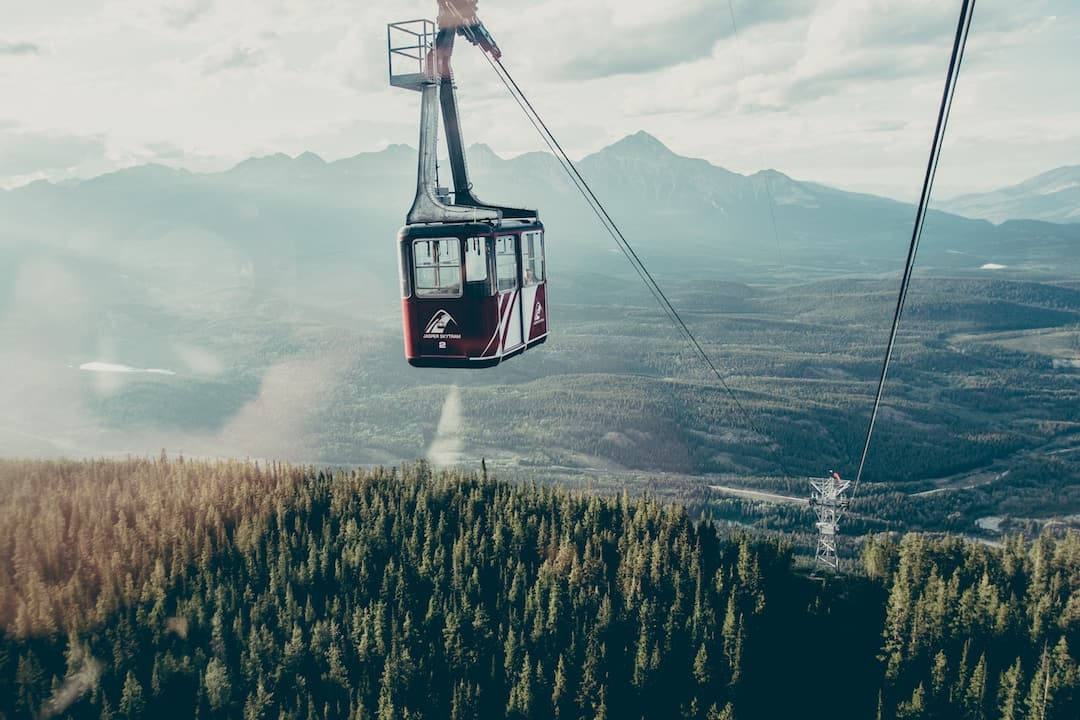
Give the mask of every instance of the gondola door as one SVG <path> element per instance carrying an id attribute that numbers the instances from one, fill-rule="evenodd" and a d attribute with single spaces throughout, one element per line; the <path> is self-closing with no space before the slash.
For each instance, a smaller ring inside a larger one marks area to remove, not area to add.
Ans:
<path id="1" fill-rule="evenodd" d="M 520 244 L 522 264 L 522 287 L 521 291 L 524 333 L 525 342 L 530 346 L 543 341 L 547 333 L 546 289 L 546 271 L 542 230 L 525 231 L 521 236 Z"/>
<path id="2" fill-rule="evenodd" d="M 522 308 L 519 278 L 519 265 L 518 238 L 514 235 L 500 235 L 495 237 L 495 254 L 500 330 L 502 339 L 501 354 L 509 354 L 523 348 L 524 344 L 522 320 Z"/>

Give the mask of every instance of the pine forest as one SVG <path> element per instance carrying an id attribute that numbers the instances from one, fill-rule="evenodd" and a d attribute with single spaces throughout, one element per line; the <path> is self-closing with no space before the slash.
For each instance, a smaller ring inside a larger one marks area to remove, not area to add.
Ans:
<path id="1" fill-rule="evenodd" d="M 0 461 L 0 718 L 339 718 L 385 720 L 456 718 L 660 719 L 677 718 L 954 718 L 968 720 L 1074 720 L 1080 716 L 1080 536 L 1009 537 L 998 547 L 949 536 L 883 534 L 866 537 L 857 569 L 835 576 L 809 572 L 781 534 L 755 535 L 715 524 L 651 496 L 576 494 L 537 484 L 509 484 L 480 471 L 436 471 L 425 462 L 385 469 L 343 471 L 252 463 L 161 458 L 118 461 Z"/>

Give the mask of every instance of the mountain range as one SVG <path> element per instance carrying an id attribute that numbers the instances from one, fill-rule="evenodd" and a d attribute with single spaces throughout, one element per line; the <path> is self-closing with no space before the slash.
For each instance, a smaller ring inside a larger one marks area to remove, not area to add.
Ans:
<path id="1" fill-rule="evenodd" d="M 990 192 L 963 195 L 941 203 L 942 207 L 950 212 L 970 217 L 982 218 L 998 223 L 1015 218 L 1023 218 L 1062 223 L 1080 223 L 1080 165 L 1061 167 L 1036 176 L 1018 184 Z"/>
<path id="2" fill-rule="evenodd" d="M 199 174 L 157 165 L 138 166 L 80 182 L 39 182 L 0 193 L 0 361 L 0 451 L 55 453 L 67 447 L 56 441 L 57 427 L 85 439 L 72 453 L 96 452 L 94 438 L 109 422 L 128 431 L 168 416 L 173 429 L 217 432 L 229 452 L 297 457 L 282 440 L 299 436 L 287 418 L 298 406 L 317 407 L 349 389 L 341 365 L 346 357 L 374 388 L 400 381 L 396 237 L 415 190 L 416 150 L 399 145 L 328 163 L 312 153 L 252 158 L 222 173 Z M 764 285 L 779 289 L 836 277 L 894 278 L 903 265 L 915 212 L 911 204 L 795 180 L 773 169 L 744 176 L 697 159 L 678 155 L 642 131 L 582 159 L 578 166 L 662 287 L 677 289 L 676 301 L 706 317 L 716 308 L 736 308 Z M 653 310 L 652 301 L 551 154 L 531 153 L 504 160 L 484 145 L 474 145 L 468 155 L 477 193 L 482 200 L 539 208 L 547 230 L 553 313 L 577 317 L 579 338 L 609 332 L 599 307 Z M 931 211 L 918 258 L 918 272 L 942 277 L 1075 279 L 1080 265 L 1080 225 L 1030 220 L 990 221 Z M 530 369 L 532 379 L 558 366 L 560 372 L 614 371 L 609 357 L 563 356 L 551 349 L 548 368 Z M 415 447 L 420 431 L 405 423 L 401 446 Z M 361 358 L 377 359 L 381 375 L 371 374 Z M 825 313 L 836 303 L 815 289 Z M 161 447 L 155 437 L 136 447 Z M 360 457 L 348 447 L 335 456 Z M 176 380 L 152 370 L 177 371 Z"/>
<path id="3" fill-rule="evenodd" d="M 393 238 L 411 199 L 415 182 L 415 149 L 398 145 L 328 163 L 312 153 L 252 158 L 222 173 L 198 174 L 157 165 L 135 167 L 77 183 L 52 184 L 41 181 L 0 194 L 0 251 L 9 284 L 18 257 L 51 248 L 60 253 L 126 266 L 141 263 L 179 265 L 206 280 L 200 268 L 229 266 L 245 268 L 244 282 L 272 287 L 304 277 L 313 265 L 329 271 L 351 261 L 364 265 L 378 284 L 392 284 Z M 639 132 L 579 161 L 579 167 L 629 239 L 658 272 L 676 272 L 689 266 L 734 275 L 808 266 L 830 272 L 885 272 L 901 267 L 915 211 L 906 203 L 795 180 L 772 169 L 744 177 L 702 160 L 677 155 L 647 133 Z M 477 191 L 482 200 L 539 208 L 566 269 L 591 271 L 607 261 L 613 246 L 552 155 L 535 152 L 504 160 L 484 145 L 474 145 L 468 155 Z M 1080 252 L 1080 226 L 1028 220 L 1006 221 L 994 200 L 958 197 L 949 207 L 973 207 L 999 224 L 931 211 L 919 260 L 928 266 L 973 272 L 987 264 L 1050 269 Z M 1066 219 L 1077 205 L 1050 206 L 1080 189 L 1068 185 L 1077 168 L 1061 168 L 1013 195 L 1019 208 L 1024 198 L 1042 198 L 1043 218 Z"/>

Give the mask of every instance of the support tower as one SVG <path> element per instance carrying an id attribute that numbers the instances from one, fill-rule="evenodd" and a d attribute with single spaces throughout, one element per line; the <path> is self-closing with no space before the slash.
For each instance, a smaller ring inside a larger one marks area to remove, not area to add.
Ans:
<path id="1" fill-rule="evenodd" d="M 849 504 L 849 499 L 845 494 L 851 485 L 850 481 L 844 480 L 835 472 L 830 472 L 829 476 L 823 479 L 810 479 L 812 491 L 809 503 L 816 513 L 818 518 L 816 523 L 819 533 L 819 539 L 815 558 L 821 563 L 835 570 L 839 567 L 836 538 L 839 531 L 839 521 Z"/>

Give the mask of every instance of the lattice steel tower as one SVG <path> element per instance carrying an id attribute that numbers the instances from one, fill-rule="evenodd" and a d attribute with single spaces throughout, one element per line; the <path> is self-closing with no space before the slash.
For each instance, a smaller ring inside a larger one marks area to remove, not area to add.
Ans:
<path id="1" fill-rule="evenodd" d="M 809 503 L 816 513 L 818 519 L 816 523 L 819 533 L 819 539 L 816 555 L 818 561 L 836 570 L 839 566 L 836 543 L 836 536 L 839 531 L 839 521 L 849 505 L 849 499 L 845 494 L 851 485 L 850 481 L 844 480 L 835 472 L 830 472 L 829 476 L 823 479 L 811 479 L 812 492 Z"/>

